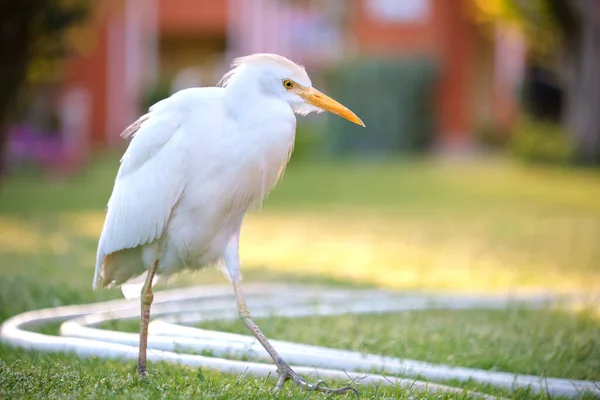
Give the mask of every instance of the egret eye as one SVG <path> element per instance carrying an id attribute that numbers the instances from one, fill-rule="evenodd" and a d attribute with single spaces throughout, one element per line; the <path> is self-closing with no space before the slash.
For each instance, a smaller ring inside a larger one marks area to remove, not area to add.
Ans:
<path id="1" fill-rule="evenodd" d="M 294 87 L 294 82 L 290 80 L 285 80 L 284 79 L 283 84 L 286 89 L 290 89 Z"/>

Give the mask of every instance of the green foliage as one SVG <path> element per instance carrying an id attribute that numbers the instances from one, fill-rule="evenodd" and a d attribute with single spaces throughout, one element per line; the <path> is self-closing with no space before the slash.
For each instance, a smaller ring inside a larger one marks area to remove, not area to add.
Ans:
<path id="1" fill-rule="evenodd" d="M 88 13 L 92 2 L 89 0 L 37 0 L 30 28 L 32 36 L 35 42 L 37 56 L 64 56 L 67 49 L 65 46 L 64 33 L 74 25 L 84 20 Z"/>
<path id="2" fill-rule="evenodd" d="M 574 160 L 575 152 L 575 146 L 564 131 L 562 127 L 554 123 L 537 120 L 527 116 L 522 116 L 517 123 L 513 131 L 513 137 L 511 141 L 510 146 L 513 155 L 520 160 L 531 163 L 540 163 L 562 165 L 568 164 Z"/>
<path id="3" fill-rule="evenodd" d="M 498 25 L 507 25 L 518 29 L 523 33 L 532 57 L 539 62 L 546 60 L 555 53 L 561 32 L 557 23 L 551 3 L 547 0 L 472 0 L 473 17 L 480 25 L 489 28 L 489 33 L 493 35 Z"/>
<path id="4" fill-rule="evenodd" d="M 331 154 L 348 154 L 392 155 L 398 153 L 419 152 L 427 148 L 432 139 L 434 130 L 433 86 L 437 73 L 434 61 L 423 58 L 401 59 L 376 59 L 370 58 L 346 62 L 327 71 L 328 90 L 331 95 L 356 113 L 366 124 L 366 129 L 337 117 L 330 117 L 326 137 L 327 148 Z"/>
<path id="5" fill-rule="evenodd" d="M 13 8 L 7 7 L 6 11 L 0 9 L 0 13 L 5 12 L 3 20 L 5 24 L 16 23 L 23 23 L 26 31 L 22 39 L 28 41 L 29 52 L 28 79 L 33 82 L 51 81 L 60 77 L 62 62 L 63 58 L 73 52 L 81 50 L 82 40 L 88 40 L 93 26 L 83 27 L 81 23 L 85 20 L 89 13 L 92 4 L 90 0 L 39 0 L 27 5 L 15 2 Z"/>

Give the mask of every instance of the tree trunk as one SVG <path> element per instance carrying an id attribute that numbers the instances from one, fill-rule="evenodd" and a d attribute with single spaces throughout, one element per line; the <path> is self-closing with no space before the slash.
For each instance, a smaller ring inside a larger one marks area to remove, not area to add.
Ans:
<path id="1" fill-rule="evenodd" d="M 586 164 L 595 164 L 600 163 L 600 22 L 600 2 L 593 0 L 573 0 L 570 4 L 576 17 L 579 21 L 579 29 L 568 36 L 565 45 L 567 75 L 566 96 L 566 106 L 564 118 L 567 129 L 573 136 L 577 149 L 577 155 L 580 161 Z"/>
<path id="2" fill-rule="evenodd" d="M 8 140 L 9 114 L 20 87 L 26 77 L 32 41 L 31 32 L 31 19 L 35 13 L 35 4 L 30 2 L 13 2 L 11 6 L 0 7 L 0 179 L 3 175 L 6 147 Z"/>

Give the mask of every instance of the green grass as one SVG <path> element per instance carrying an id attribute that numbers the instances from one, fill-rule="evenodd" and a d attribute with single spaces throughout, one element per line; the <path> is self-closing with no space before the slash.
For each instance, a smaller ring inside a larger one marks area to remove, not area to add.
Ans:
<path id="1" fill-rule="evenodd" d="M 521 373 L 549 376 L 558 376 L 576 379 L 600 380 L 600 348 L 597 344 L 600 333 L 600 325 L 590 312 L 572 313 L 556 310 L 533 311 L 529 310 L 512 309 L 505 311 L 494 311 L 484 310 L 451 312 L 439 310 L 363 316 L 347 315 L 340 317 L 311 317 L 298 319 L 274 318 L 259 321 L 265 328 L 264 333 L 270 337 L 310 344 L 458 366 L 488 369 L 498 371 L 517 371 Z M 203 327 L 238 333 L 245 333 L 242 322 L 206 323 Z M 559 324 L 559 331 L 554 327 Z"/>
<path id="2" fill-rule="evenodd" d="M 264 203 L 262 211 L 250 214 L 244 226 L 241 252 L 246 280 L 314 282 L 348 286 L 376 286 L 396 289 L 486 293 L 547 291 L 592 293 L 600 288 L 600 176 L 599 172 L 561 169 L 527 168 L 503 162 L 452 163 L 435 161 L 414 160 L 364 164 L 342 163 L 295 163 L 289 168 L 282 183 Z M 259 322 L 268 337 L 448 364 L 512 372 L 600 380 L 600 314 L 596 306 L 578 309 L 483 311 L 426 311 L 368 316 L 315 317 L 299 319 L 268 318 Z M 89 168 L 68 181 L 50 181 L 32 172 L 20 173 L 4 181 L 0 195 L 0 321 L 25 310 L 121 297 L 119 290 L 92 292 L 91 287 L 95 248 L 118 159 L 111 155 L 98 158 Z M 0 344 L 0 398 L 261 398 L 307 398 L 303 392 L 290 388 L 275 397 L 267 391 L 274 383 L 246 377 L 228 376 L 209 371 L 152 363 L 150 381 L 141 383 L 134 375 L 134 363 L 94 359 L 82 360 L 70 355 L 42 354 L 13 349 Z M 211 269 L 193 274 L 184 274 L 159 287 L 206 283 L 226 283 L 218 271 Z M 411 393 L 395 388 L 364 388 L 360 392 L 366 398 L 410 398 Z M 516 398 L 547 398 L 526 392 L 510 393 L 468 382 L 464 387 Z M 245 333 L 240 323 L 210 323 L 209 327 Z M 56 330 L 56 325 L 42 328 L 47 334 Z"/>
<path id="3" fill-rule="evenodd" d="M 19 399 L 88 398 L 111 399 L 159 399 L 187 398 L 202 399 L 309 399 L 327 398 L 336 399 L 354 399 L 353 395 L 339 396 L 326 396 L 314 393 L 307 393 L 291 386 L 286 386 L 280 393 L 274 394 L 271 389 L 275 383 L 273 379 L 257 379 L 245 376 L 231 377 L 203 369 L 194 369 L 160 363 L 152 365 L 148 380 L 144 381 L 138 379 L 131 364 L 125 364 L 121 362 L 92 359 L 81 360 L 73 356 L 36 356 L 20 351 L 12 351 L 5 361 L 0 360 L 0 396 L 4 399 L 14 398 Z M 415 394 L 400 387 L 360 387 L 361 399 L 414 399 Z M 432 395 L 418 398 L 437 399 L 470 399 L 467 395 Z M 521 400 L 536 398 L 526 391 L 515 392 L 513 398 Z M 501 391 L 488 388 L 488 392 L 502 395 Z"/>

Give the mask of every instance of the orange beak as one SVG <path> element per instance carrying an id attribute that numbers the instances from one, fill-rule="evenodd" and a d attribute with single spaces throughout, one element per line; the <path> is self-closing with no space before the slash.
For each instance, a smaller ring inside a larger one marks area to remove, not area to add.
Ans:
<path id="1" fill-rule="evenodd" d="M 303 98 L 306 102 L 319 108 L 330 112 L 348 120 L 358 125 L 365 127 L 365 125 L 361 119 L 349 109 L 333 99 L 319 91 L 311 87 L 299 89 L 296 93 Z"/>

